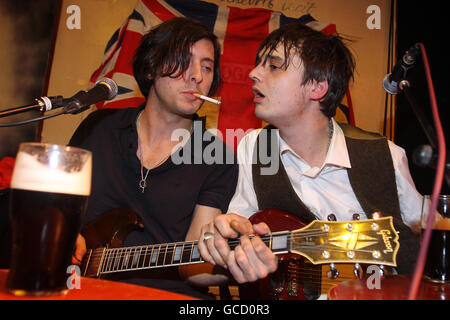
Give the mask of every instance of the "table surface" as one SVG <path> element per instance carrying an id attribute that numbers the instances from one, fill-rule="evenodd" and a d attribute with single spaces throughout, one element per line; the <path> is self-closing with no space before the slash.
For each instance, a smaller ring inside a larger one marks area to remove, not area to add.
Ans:
<path id="1" fill-rule="evenodd" d="M 4 269 L 0 269 L 0 300 L 196 300 L 196 298 L 189 296 L 153 288 L 119 282 L 100 279 L 80 277 L 80 289 L 75 289 L 69 290 L 67 294 L 63 295 L 57 295 L 38 297 L 18 297 L 9 293 L 6 288 L 6 282 L 8 270 Z"/>
<path id="2" fill-rule="evenodd" d="M 331 300 L 407 300 L 412 280 L 412 275 L 393 275 L 385 278 L 380 281 L 378 288 L 375 285 L 377 284 L 373 281 L 369 280 L 369 287 L 368 284 L 367 279 L 357 280 L 351 280 L 342 282 L 332 287 L 328 293 L 328 298 Z M 450 284 L 437 284 L 422 280 L 416 296 L 416 300 L 450 300 Z"/>

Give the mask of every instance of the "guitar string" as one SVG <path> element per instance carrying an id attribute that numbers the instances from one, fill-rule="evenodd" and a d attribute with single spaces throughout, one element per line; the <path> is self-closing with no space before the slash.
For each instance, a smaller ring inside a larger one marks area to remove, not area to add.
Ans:
<path id="1" fill-rule="evenodd" d="M 148 245 L 127 247 L 111 248 L 106 248 L 107 251 L 122 251 L 122 253 L 126 255 L 130 252 L 134 250 L 135 252 L 139 250 L 158 247 L 163 250 L 169 253 L 173 252 L 176 250 L 184 250 L 179 248 L 183 246 L 195 246 L 199 241 L 192 241 L 190 242 L 178 242 L 172 243 L 154 244 Z M 320 234 L 315 234 L 303 235 L 292 235 L 286 240 L 292 240 L 296 241 L 301 239 L 319 235 Z M 262 236 L 261 239 L 266 243 L 273 242 L 273 238 L 283 236 L 279 234 L 274 235 L 276 236 Z M 230 246 L 237 245 L 240 243 L 240 240 L 234 240 L 227 241 Z M 311 246 L 313 245 L 305 245 L 301 247 L 310 247 L 312 248 L 320 245 Z M 99 248 L 101 252 L 95 254 L 102 255 L 104 248 Z M 354 251 L 364 252 L 364 250 L 355 249 Z M 320 232 L 322 235 L 328 232 Z M 339 232 L 335 232 L 334 234 L 342 234 Z M 285 234 L 289 236 L 289 232 Z M 327 233 L 333 235 L 333 233 Z M 94 251 L 97 249 L 93 249 Z"/>
<path id="2" fill-rule="evenodd" d="M 306 267 L 302 267 L 296 268 L 295 273 L 296 273 L 295 277 L 298 277 L 298 279 L 303 281 L 311 279 L 312 280 L 307 282 L 316 285 L 320 285 L 320 289 L 321 293 L 330 288 L 337 283 L 343 281 L 347 280 L 356 279 L 356 276 L 345 276 L 341 275 L 336 279 L 330 279 L 323 275 L 324 270 L 322 268 L 325 266 L 321 266 L 320 270 L 315 271 L 310 268 Z M 144 253 L 142 253 L 142 249 L 144 248 L 148 249 L 148 246 L 142 246 L 141 250 L 140 250 L 136 265 L 139 265 L 140 259 Z M 117 261 L 110 263 L 110 267 L 120 267 L 120 262 L 117 266 Z M 135 267 L 131 266 L 125 266 L 131 270 L 138 268 L 140 266 Z M 132 261 L 136 260 L 136 257 L 128 260 Z M 117 271 L 121 271 L 119 270 L 111 270 L 108 272 Z M 162 252 L 158 252 L 158 256 L 162 254 Z M 191 242 L 190 245 L 194 244 L 197 242 Z M 154 265 L 153 267 L 158 267 L 158 265 Z M 131 253 L 125 253 L 128 255 L 132 254 Z M 172 244 L 167 244 L 168 247 Z M 124 249 L 122 248 L 114 248 L 117 249 Z M 117 255 L 113 258 L 116 259 Z M 143 261 L 145 263 L 145 257 Z M 134 250 L 137 251 L 138 249 Z M 165 246 L 164 245 L 159 246 Z"/>
<path id="3" fill-rule="evenodd" d="M 163 252 L 171 253 L 177 250 L 184 250 L 183 245 L 184 247 L 195 246 L 199 241 L 192 241 L 190 242 L 183 242 L 160 244 L 156 244 L 140 246 L 129 247 L 109 248 L 105 249 L 109 252 L 115 251 L 119 251 L 122 256 L 133 254 L 131 253 L 134 251 L 133 255 L 139 250 L 141 255 L 146 253 L 142 253 L 142 249 L 146 249 L 160 247 L 156 250 Z M 303 235 L 290 235 L 289 240 L 297 240 L 313 236 L 317 236 L 319 234 L 315 234 Z M 262 236 L 261 238 L 265 243 L 269 243 L 273 241 L 273 236 Z M 227 243 L 231 246 L 240 244 L 240 240 L 231 240 Z M 311 248 L 324 247 L 319 245 L 303 245 L 302 248 Z M 103 255 L 103 249 L 105 248 L 100 248 L 99 252 L 94 253 L 94 257 Z M 352 251 L 359 252 L 370 252 L 370 250 L 364 250 L 356 249 Z M 325 232 L 319 232 L 322 234 L 328 234 Z M 335 234 L 340 234 L 340 232 L 335 232 Z M 280 233 L 275 236 L 279 237 Z M 336 248 L 332 248 L 333 250 L 337 250 Z M 285 233 L 288 235 L 290 233 Z M 95 251 L 97 249 L 92 249 Z M 327 233 L 332 234 L 334 233 Z"/>
<path id="4" fill-rule="evenodd" d="M 110 259 L 112 255 L 115 258 L 119 258 L 123 257 L 130 256 L 136 257 L 138 255 L 139 257 L 152 255 L 149 249 L 147 252 L 141 252 L 146 250 L 133 249 L 113 248 L 107 249 L 108 250 L 106 254 L 108 255 L 107 259 Z M 335 248 L 330 248 L 326 245 L 317 245 L 297 245 L 296 248 L 305 249 L 327 249 L 333 252 L 345 252 L 352 251 L 358 253 L 369 253 L 373 250 L 361 249 Z M 177 252 L 176 248 L 166 247 L 168 248 L 159 248 L 153 251 L 153 255 L 171 254 Z M 91 255 L 91 259 L 101 258 L 103 255 L 103 251 L 98 253 L 94 253 L 94 255 Z M 182 253 L 178 252 L 180 256 L 181 258 Z"/>
<path id="5" fill-rule="evenodd" d="M 174 261 L 173 253 L 177 250 L 183 250 L 186 248 L 177 247 L 177 243 L 168 243 L 170 244 L 151 245 L 147 246 L 114 248 L 106 249 L 107 250 L 105 262 L 110 267 L 118 267 L 132 269 L 141 268 L 145 268 L 145 261 L 148 260 L 149 266 L 154 267 L 161 266 L 158 264 L 177 264 L 190 263 L 186 261 L 183 263 L 183 255 L 179 253 L 179 257 Z M 99 250 L 100 252 L 96 253 L 94 248 L 94 252 L 90 257 L 92 262 L 100 260 L 104 252 L 103 248 Z M 302 246 L 298 246 L 298 248 L 315 249 L 325 247 L 322 245 L 306 245 Z M 191 242 L 179 242 L 179 244 L 184 244 L 184 247 L 194 246 L 199 241 L 193 241 Z M 331 252 L 346 252 L 349 251 L 345 249 L 331 248 Z M 300 236 L 291 234 L 291 239 L 309 237 L 311 235 L 302 235 Z M 351 251 L 358 252 L 372 252 L 369 250 L 365 250 L 357 249 Z M 121 260 L 123 258 L 118 264 L 117 259 Z M 148 252 L 150 247 L 152 252 Z M 151 255 L 150 259 L 145 259 L 150 256 Z M 204 262 L 202 261 L 193 261 L 196 262 Z M 324 234 L 327 232 L 319 232 Z M 158 245 L 158 249 L 154 250 Z M 160 256 L 164 254 L 164 258 Z M 140 259 L 144 256 L 144 260 Z M 127 266 L 132 262 L 131 266 Z M 190 259 L 192 263 L 192 256 Z"/>
<path id="6" fill-rule="evenodd" d="M 171 243 L 169 244 L 160 244 L 144 246 L 134 247 L 128 247 L 114 248 L 106 249 L 106 253 L 102 248 L 98 250 L 94 249 L 94 253 L 91 255 L 91 259 L 101 258 L 104 254 L 108 255 L 107 259 L 111 259 L 111 256 L 114 256 L 114 259 L 121 258 L 125 256 L 134 255 L 134 257 L 139 249 L 139 255 L 147 256 L 150 248 L 152 250 L 151 255 L 156 255 L 158 256 L 162 254 L 167 253 L 171 254 L 177 250 L 177 243 Z M 182 248 L 183 242 L 179 242 L 180 246 L 179 245 L 178 249 L 183 251 L 191 246 L 191 251 L 198 242 L 199 241 L 194 241 L 187 244 L 185 242 Z M 229 241 L 229 244 L 232 246 L 240 243 L 240 241 Z M 147 252 L 142 252 L 144 248 Z"/>
<path id="7" fill-rule="evenodd" d="M 192 262 L 205 262 L 200 256 L 197 258 L 183 259 L 182 255 L 176 258 L 176 259 L 171 255 L 173 251 L 170 250 L 166 251 L 161 251 L 152 253 L 144 253 L 140 252 L 132 253 L 121 252 L 117 253 L 111 253 L 106 257 L 104 259 L 106 263 L 117 265 L 127 266 L 131 263 L 130 268 L 139 268 L 146 265 L 153 266 L 151 265 L 158 266 L 162 264 L 180 264 Z M 349 251 L 345 249 L 332 249 L 331 252 L 338 253 L 346 253 Z M 312 249 L 316 250 L 322 248 L 321 246 L 304 246 L 303 249 Z M 91 258 L 91 263 L 101 261 L 101 255 L 97 257 Z M 370 253 L 370 250 L 352 250 L 361 253 Z M 361 260 L 352 258 L 348 258 L 350 263 L 354 259 L 356 262 Z M 384 260 L 379 262 L 381 263 L 388 264 Z M 376 262 L 374 259 L 368 259 L 371 261 Z M 331 258 L 329 264 L 334 260 Z M 121 262 L 117 262 L 117 260 L 122 260 Z M 165 258 L 160 256 L 165 255 Z"/>
<path id="8" fill-rule="evenodd" d="M 188 242 L 179 242 L 163 244 L 155 244 L 139 246 L 131 247 L 108 248 L 105 250 L 110 251 L 117 250 L 122 251 L 126 251 L 132 249 L 130 250 L 141 248 L 147 248 L 147 249 L 152 247 L 154 248 L 159 246 L 161 250 L 161 248 L 166 247 L 167 250 L 170 247 L 176 248 L 178 244 L 180 246 L 184 245 L 184 247 L 189 246 L 194 246 L 199 242 L 197 241 L 192 241 Z M 233 239 L 228 242 L 230 246 L 236 245 L 240 243 L 240 240 L 237 240 Z M 268 240 L 273 239 L 273 235 L 268 235 L 270 236 L 261 236 L 261 239 L 264 241 Z M 103 249 L 105 248 L 100 248 L 100 252 L 96 253 L 93 254 L 97 255 L 103 255 Z M 314 236 L 315 234 L 312 235 L 310 234 L 302 237 L 307 237 Z M 291 239 L 296 238 L 298 238 L 296 234 L 293 238 L 291 235 Z M 286 235 L 289 235 L 290 232 L 286 232 Z M 277 232 L 276 236 L 280 236 L 279 232 L 278 234 Z M 126 254 L 128 253 L 123 253 Z"/>
<path id="9" fill-rule="evenodd" d="M 164 251 L 151 256 L 142 253 L 134 254 L 112 254 L 105 258 L 101 268 L 105 271 L 117 271 L 127 269 L 131 270 L 134 269 L 138 269 L 154 267 L 160 267 L 172 265 L 176 265 L 192 263 L 199 263 L 206 262 L 200 257 L 196 260 L 191 259 L 183 261 L 182 257 L 175 261 L 171 256 L 161 257 L 161 255 L 168 255 Z M 100 262 L 101 258 L 95 260 L 91 259 L 90 265 L 95 262 Z M 348 252 L 343 249 L 341 250 L 334 250 L 334 252 Z M 378 264 L 386 264 L 386 261 L 378 261 Z M 370 259 L 371 263 L 376 263 L 377 261 Z M 326 263 L 330 263 L 334 260 L 332 258 L 330 262 L 323 262 Z M 351 263 L 350 259 L 345 263 Z M 361 260 L 356 259 L 356 263 Z M 363 250 L 358 251 L 362 252 Z"/>
<path id="10" fill-rule="evenodd" d="M 324 289 L 328 289 L 337 283 L 342 281 L 356 279 L 356 276 L 352 275 L 341 275 L 336 279 L 329 279 L 324 273 L 323 266 L 321 266 L 320 270 L 313 270 L 309 267 L 303 267 L 299 267 L 293 272 L 297 274 L 292 277 L 297 277 L 298 279 L 303 281 L 311 279 L 309 283 L 316 285 L 320 285 L 321 293 Z"/>
<path id="11" fill-rule="evenodd" d="M 333 279 L 329 279 L 326 275 L 322 274 L 326 271 L 324 270 L 323 269 L 324 265 L 320 265 L 320 270 L 314 270 L 310 267 L 298 267 L 290 274 L 295 273 L 297 278 L 301 278 L 310 277 L 314 279 L 315 278 L 321 278 L 317 280 L 319 281 L 309 281 L 314 284 L 315 284 L 319 283 L 323 285 L 330 284 L 334 284 L 337 280 Z M 339 279 L 342 281 L 347 280 L 356 279 L 356 276 L 352 275 L 349 276 L 339 275 Z M 109 270 L 105 272 L 107 272 L 120 271 L 122 270 Z M 345 263 L 345 265 L 351 265 L 351 263 Z M 130 270 L 137 269 L 135 268 L 130 268 Z M 155 267 L 159 267 L 157 266 L 152 266 Z"/>
<path id="12" fill-rule="evenodd" d="M 101 268 L 101 272 L 108 272 L 129 270 L 144 269 L 154 268 L 159 267 L 163 267 L 165 263 L 166 266 L 170 264 L 163 259 L 162 264 L 159 264 L 159 257 L 155 257 L 157 261 L 153 261 L 153 259 L 148 260 L 148 265 L 145 263 L 147 259 L 145 258 L 140 262 L 141 256 L 148 257 L 148 255 L 140 255 L 136 260 L 136 255 L 133 257 L 129 256 L 122 261 L 118 261 L 125 256 L 121 255 L 122 256 L 112 254 L 105 259 L 105 263 L 98 267 Z M 173 263 L 173 261 L 169 263 L 173 265 L 176 264 L 185 264 L 190 262 L 181 262 L 183 261 Z M 302 267 L 304 268 L 297 268 L 296 272 L 297 271 L 308 270 L 312 268 Z M 378 264 L 384 264 L 381 260 Z M 203 262 L 205 261 L 199 260 L 198 262 Z M 344 264 L 352 264 L 348 262 Z M 162 254 L 163 253 L 159 253 L 158 256 Z M 374 261 L 370 263 L 376 263 Z"/>

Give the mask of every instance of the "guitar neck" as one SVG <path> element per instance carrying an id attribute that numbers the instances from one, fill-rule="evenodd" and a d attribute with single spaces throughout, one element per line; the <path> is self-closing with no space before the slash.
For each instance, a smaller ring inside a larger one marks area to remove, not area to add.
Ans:
<path id="1" fill-rule="evenodd" d="M 127 247 L 115 248 L 98 248 L 88 250 L 82 262 L 82 275 L 88 277 L 97 277 L 108 274 L 130 271 L 144 270 L 148 269 L 166 267 L 201 263 L 205 262 L 202 258 L 198 250 L 198 241 L 189 241 L 187 242 L 181 242 L 151 245 Z M 277 254 L 288 252 L 288 245 L 290 231 L 275 233 L 269 236 L 262 237 L 264 242 Z M 239 239 L 232 239 L 227 242 L 232 250 L 239 244 Z"/>
<path id="2" fill-rule="evenodd" d="M 395 256 L 398 250 L 398 236 L 392 226 L 392 217 L 373 220 L 342 222 L 322 222 L 315 220 L 305 227 L 297 230 L 275 232 L 261 238 L 265 243 L 275 254 L 292 253 L 300 254 L 315 264 L 356 262 L 361 263 L 371 263 L 395 266 Z M 91 250 L 85 255 L 81 267 L 83 276 L 92 277 L 98 277 L 104 274 L 190 264 L 204 262 L 198 250 L 198 241 L 189 241 L 154 245 L 114 248 L 100 248 Z M 240 239 L 231 239 L 227 242 L 232 250 L 240 243 Z"/>

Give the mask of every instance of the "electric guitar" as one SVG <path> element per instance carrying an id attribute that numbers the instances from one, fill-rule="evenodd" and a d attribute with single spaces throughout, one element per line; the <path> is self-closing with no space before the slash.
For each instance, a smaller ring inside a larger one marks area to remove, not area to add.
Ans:
<path id="1" fill-rule="evenodd" d="M 398 236 L 393 226 L 392 217 L 344 222 L 315 220 L 307 225 L 291 214 L 278 210 L 271 209 L 256 213 L 251 218 L 252 223 L 263 221 L 271 228 L 272 234 L 260 237 L 279 257 L 280 265 L 279 270 L 264 280 L 272 293 L 265 293 L 266 289 L 260 289 L 260 297 L 270 299 L 283 298 L 278 292 L 281 288 L 273 288 L 274 278 L 289 272 L 288 267 L 294 256 L 301 263 L 294 267 L 294 274 L 298 278 L 302 275 L 298 271 L 306 264 L 313 268 L 317 265 L 326 264 L 351 263 L 376 264 L 396 267 L 396 257 L 399 247 Z M 204 262 L 197 248 L 198 241 L 177 242 L 127 247 L 122 247 L 123 240 L 130 231 L 143 228 L 143 224 L 130 209 L 114 209 L 86 225 L 81 232 L 85 238 L 88 249 L 81 262 L 81 275 L 87 277 L 105 277 L 118 273 L 200 263 Z M 295 299 L 305 299 L 305 294 L 299 292 L 299 288 L 306 283 L 297 279 L 295 284 L 298 295 Z M 229 239 L 230 249 L 239 245 L 239 239 Z M 289 291 L 289 282 L 285 278 L 282 290 Z M 286 298 L 293 296 L 286 293 Z M 287 268 L 282 266 L 287 263 Z M 302 278 L 308 278 L 307 274 Z"/>

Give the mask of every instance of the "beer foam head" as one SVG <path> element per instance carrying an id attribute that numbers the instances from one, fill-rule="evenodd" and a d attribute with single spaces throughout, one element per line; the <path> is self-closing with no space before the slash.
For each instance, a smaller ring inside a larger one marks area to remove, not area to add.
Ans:
<path id="1" fill-rule="evenodd" d="M 87 152 L 88 159 L 76 170 L 68 170 L 57 163 L 58 153 L 56 152 L 53 159 L 51 154 L 48 158 L 48 165 L 39 160 L 39 155 L 30 153 L 19 149 L 14 167 L 11 183 L 11 188 L 36 191 L 61 193 L 88 196 L 90 195 L 91 183 L 91 176 L 92 164 L 90 152 Z M 71 148 L 61 146 L 59 152 L 64 153 Z"/>

